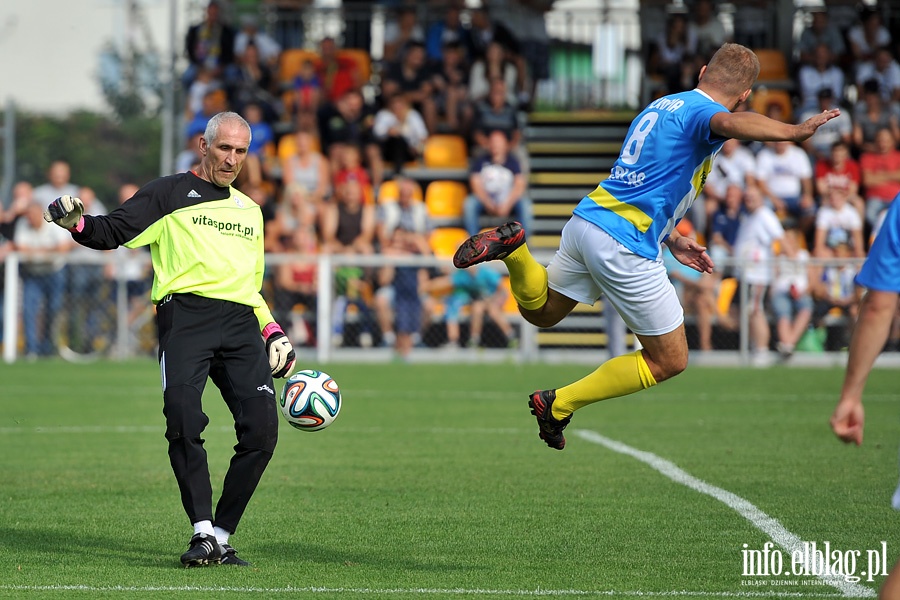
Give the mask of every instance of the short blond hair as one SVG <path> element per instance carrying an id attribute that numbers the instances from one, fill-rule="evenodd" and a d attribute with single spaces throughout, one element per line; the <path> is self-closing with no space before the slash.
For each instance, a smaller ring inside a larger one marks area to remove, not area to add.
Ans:
<path id="1" fill-rule="evenodd" d="M 705 85 L 716 88 L 729 95 L 738 96 L 751 87 L 755 83 L 760 71 L 759 59 L 753 51 L 746 47 L 735 43 L 727 43 L 722 45 L 710 60 L 704 73 L 702 80 Z"/>

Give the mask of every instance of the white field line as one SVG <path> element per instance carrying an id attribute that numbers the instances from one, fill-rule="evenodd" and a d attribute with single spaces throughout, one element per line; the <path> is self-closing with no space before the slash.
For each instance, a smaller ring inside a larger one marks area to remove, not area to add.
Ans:
<path id="1" fill-rule="evenodd" d="M 131 434 L 139 433 L 156 434 L 164 434 L 165 426 L 160 417 L 160 424 L 156 426 L 130 426 L 124 425 L 94 426 L 90 425 L 80 426 L 31 426 L 0 427 L 0 435 L 27 434 Z M 413 433 L 435 435 L 445 434 L 450 435 L 471 434 L 476 435 L 519 435 L 532 430 L 523 428 L 457 428 L 435 427 L 423 428 L 410 427 L 401 429 L 405 433 Z M 380 427 L 341 427 L 339 431 L 345 434 L 375 434 L 397 432 L 398 428 Z M 224 426 L 207 427 L 204 432 L 234 433 L 234 426 Z"/>
<path id="2" fill-rule="evenodd" d="M 629 456 L 644 463 L 675 482 L 718 500 L 737 512 L 758 529 L 768 536 L 770 540 L 792 555 L 794 551 L 803 551 L 803 541 L 797 536 L 789 531 L 776 519 L 770 516 L 745 499 L 733 493 L 708 483 L 689 474 L 670 461 L 650 452 L 639 450 L 590 430 L 575 430 L 574 434 L 588 441 L 601 445 L 615 452 Z M 845 581 L 842 577 L 829 578 L 818 576 L 822 582 L 835 588 L 845 597 L 876 597 L 875 593 L 872 589 L 855 582 Z"/>
<path id="3" fill-rule="evenodd" d="M 544 597 L 570 596 L 581 597 L 603 597 L 694 598 L 845 598 L 849 596 L 836 593 L 778 591 L 772 590 L 760 591 L 716 592 L 681 590 L 664 591 L 618 590 L 568 590 L 536 589 L 532 590 L 463 588 L 361 588 L 339 587 L 277 587 L 197 586 L 103 586 L 81 585 L 0 585 L 0 590 L 29 592 L 50 591 L 121 592 L 195 592 L 206 593 L 227 592 L 247 594 L 339 594 L 384 596 L 389 595 L 408 595 L 481 596 Z"/>

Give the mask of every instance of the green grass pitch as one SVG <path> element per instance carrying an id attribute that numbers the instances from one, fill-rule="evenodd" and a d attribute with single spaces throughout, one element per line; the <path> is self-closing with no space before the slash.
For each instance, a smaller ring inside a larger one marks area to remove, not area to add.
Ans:
<path id="1" fill-rule="evenodd" d="M 177 561 L 191 533 L 167 459 L 157 364 L 140 362 L 75 365 L 60 362 L 0 365 L 0 598 L 271 598 L 635 597 L 838 597 L 841 591 L 813 577 L 742 577 L 742 548 L 761 549 L 770 538 L 729 506 L 663 476 L 646 464 L 577 435 L 577 430 L 593 431 L 673 463 L 691 475 L 747 500 L 799 538 L 846 550 L 878 549 L 884 540 L 891 563 L 900 553 L 900 526 L 889 500 L 897 482 L 900 427 L 896 371 L 874 371 L 866 392 L 866 443 L 860 448 L 842 446 L 831 434 L 827 423 L 843 378 L 840 370 L 748 370 L 691 368 L 680 377 L 640 394 L 587 407 L 573 418 L 564 452 L 552 451 L 541 442 L 525 402 L 533 389 L 561 386 L 588 372 L 585 366 L 513 365 L 328 365 L 345 397 L 341 415 L 331 428 L 315 433 L 297 432 L 283 423 L 278 449 L 232 543 L 255 566 L 182 569 Z M 234 442 L 230 415 L 211 383 L 203 400 L 212 421 L 205 435 L 215 487 L 222 479 Z M 876 591 L 883 577 L 859 584 Z"/>

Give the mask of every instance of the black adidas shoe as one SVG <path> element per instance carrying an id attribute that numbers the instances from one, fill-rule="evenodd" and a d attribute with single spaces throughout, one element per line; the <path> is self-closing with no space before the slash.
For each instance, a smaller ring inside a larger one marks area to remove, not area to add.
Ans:
<path id="1" fill-rule="evenodd" d="M 216 564 L 220 563 L 223 555 L 223 551 L 214 536 L 202 533 L 197 533 L 192 536 L 189 545 L 189 550 L 181 556 L 181 562 L 187 567 L 203 566 L 211 564 Z"/>
<path id="2" fill-rule="evenodd" d="M 552 416 L 552 405 L 556 398 L 555 390 L 540 390 L 532 393 L 528 403 L 532 414 L 536 417 L 539 428 L 539 436 L 549 447 L 559 450 L 563 450 L 566 442 L 563 431 L 570 421 L 571 416 L 558 420 Z"/>
<path id="3" fill-rule="evenodd" d="M 487 261 L 502 259 L 521 246 L 525 241 L 525 231 L 520 223 L 514 221 L 475 235 L 468 239 L 458 248 L 453 258 L 453 265 L 458 268 L 466 268 Z"/>
<path id="4" fill-rule="evenodd" d="M 221 559 L 221 564 L 225 565 L 246 566 L 251 566 L 250 563 L 238 557 L 234 548 L 226 543 L 220 544 L 223 552 Z"/>

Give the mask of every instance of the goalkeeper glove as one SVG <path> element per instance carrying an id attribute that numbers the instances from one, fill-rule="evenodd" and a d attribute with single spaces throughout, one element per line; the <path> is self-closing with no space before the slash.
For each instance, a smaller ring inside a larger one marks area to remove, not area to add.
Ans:
<path id="1" fill-rule="evenodd" d="M 50 204 L 43 212 L 43 217 L 46 222 L 52 222 L 64 228 L 69 230 L 77 228 L 81 221 L 84 209 L 81 199 L 68 195 L 64 195 L 50 203 Z"/>
<path id="2" fill-rule="evenodd" d="M 266 350 L 273 377 L 278 378 L 283 378 L 288 376 L 293 369 L 296 359 L 296 354 L 291 344 L 286 335 L 278 324 L 273 322 L 267 325 L 263 330 L 263 337 L 265 338 Z"/>

